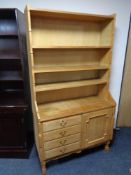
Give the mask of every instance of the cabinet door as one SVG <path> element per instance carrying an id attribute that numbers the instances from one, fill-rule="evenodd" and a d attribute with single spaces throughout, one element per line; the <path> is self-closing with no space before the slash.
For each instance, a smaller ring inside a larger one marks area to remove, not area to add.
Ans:
<path id="1" fill-rule="evenodd" d="M 112 136 L 113 128 L 113 109 L 108 109 L 106 110 L 96 111 L 94 112 L 83 114 L 82 120 L 83 130 L 83 145 L 85 148 L 88 147 L 96 145 L 102 143 L 106 142 L 107 140 L 111 140 Z"/>
<path id="2" fill-rule="evenodd" d="M 7 113 L 5 114 L 0 114 L 0 148 L 23 148 L 25 145 L 25 137 L 24 120 L 24 114 L 16 113 L 18 114 L 14 113 Z"/>

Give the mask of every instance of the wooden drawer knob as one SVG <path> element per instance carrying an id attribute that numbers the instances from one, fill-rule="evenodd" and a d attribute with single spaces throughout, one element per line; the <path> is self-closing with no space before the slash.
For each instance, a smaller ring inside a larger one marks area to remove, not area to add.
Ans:
<path id="1" fill-rule="evenodd" d="M 68 141 L 66 140 L 65 140 L 58 142 L 62 145 L 66 145 L 64 144 Z"/>
<path id="2" fill-rule="evenodd" d="M 64 131 L 60 132 L 60 134 L 61 136 L 65 136 L 66 132 L 67 131 Z"/>
<path id="3" fill-rule="evenodd" d="M 61 153 L 65 153 L 66 149 L 67 148 L 61 148 L 60 151 Z"/>
<path id="4" fill-rule="evenodd" d="M 67 121 L 63 120 L 62 121 L 61 119 L 60 124 L 63 128 L 67 123 Z"/>

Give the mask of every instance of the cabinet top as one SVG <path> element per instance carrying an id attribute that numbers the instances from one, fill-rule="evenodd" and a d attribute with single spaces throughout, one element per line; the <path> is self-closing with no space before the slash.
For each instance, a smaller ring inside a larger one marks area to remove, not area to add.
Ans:
<path id="1" fill-rule="evenodd" d="M 34 8 L 29 8 L 27 5 L 26 10 L 28 10 L 30 12 L 31 16 L 35 16 L 51 18 L 67 19 L 70 20 L 68 19 L 74 20 L 87 21 L 102 22 L 106 21 L 110 20 L 109 21 L 114 19 L 116 15 L 115 14 L 109 15 L 103 15 L 93 14 L 83 13 L 64 11 L 50 10 L 46 9 Z"/>

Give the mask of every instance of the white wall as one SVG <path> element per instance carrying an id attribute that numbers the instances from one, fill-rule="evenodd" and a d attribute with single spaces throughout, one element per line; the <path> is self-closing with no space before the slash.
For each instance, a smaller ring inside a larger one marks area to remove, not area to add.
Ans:
<path id="1" fill-rule="evenodd" d="M 25 5 L 27 4 L 33 7 L 47 8 L 49 9 L 64 10 L 68 11 L 83 12 L 101 14 L 109 14 L 116 13 L 117 17 L 116 18 L 116 29 L 114 46 L 113 55 L 112 69 L 111 73 L 110 88 L 111 93 L 117 103 L 117 108 L 115 117 L 117 117 L 118 106 L 120 94 L 120 90 L 122 77 L 123 69 L 125 54 L 126 47 L 129 22 L 131 7 L 131 1 L 129 0 L 60 0 L 36 0 L 38 1 L 32 0 L 1 0 L 0 3 L 0 8 L 15 7 L 21 10 L 22 11 L 24 11 Z"/>

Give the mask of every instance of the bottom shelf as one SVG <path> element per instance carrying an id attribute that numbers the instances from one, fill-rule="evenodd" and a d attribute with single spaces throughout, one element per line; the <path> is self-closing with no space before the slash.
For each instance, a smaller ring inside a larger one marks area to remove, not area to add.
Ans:
<path id="1" fill-rule="evenodd" d="M 45 104 L 42 104 L 38 105 L 38 109 L 40 118 L 40 121 L 47 121 L 64 117 L 73 115 L 80 114 L 93 111 L 95 110 L 106 109 L 104 108 L 114 107 L 115 105 L 114 101 L 110 100 L 110 101 L 101 97 L 97 96 L 92 96 L 94 97 L 88 97 L 76 99 L 69 100 L 63 101 L 54 102 Z"/>

